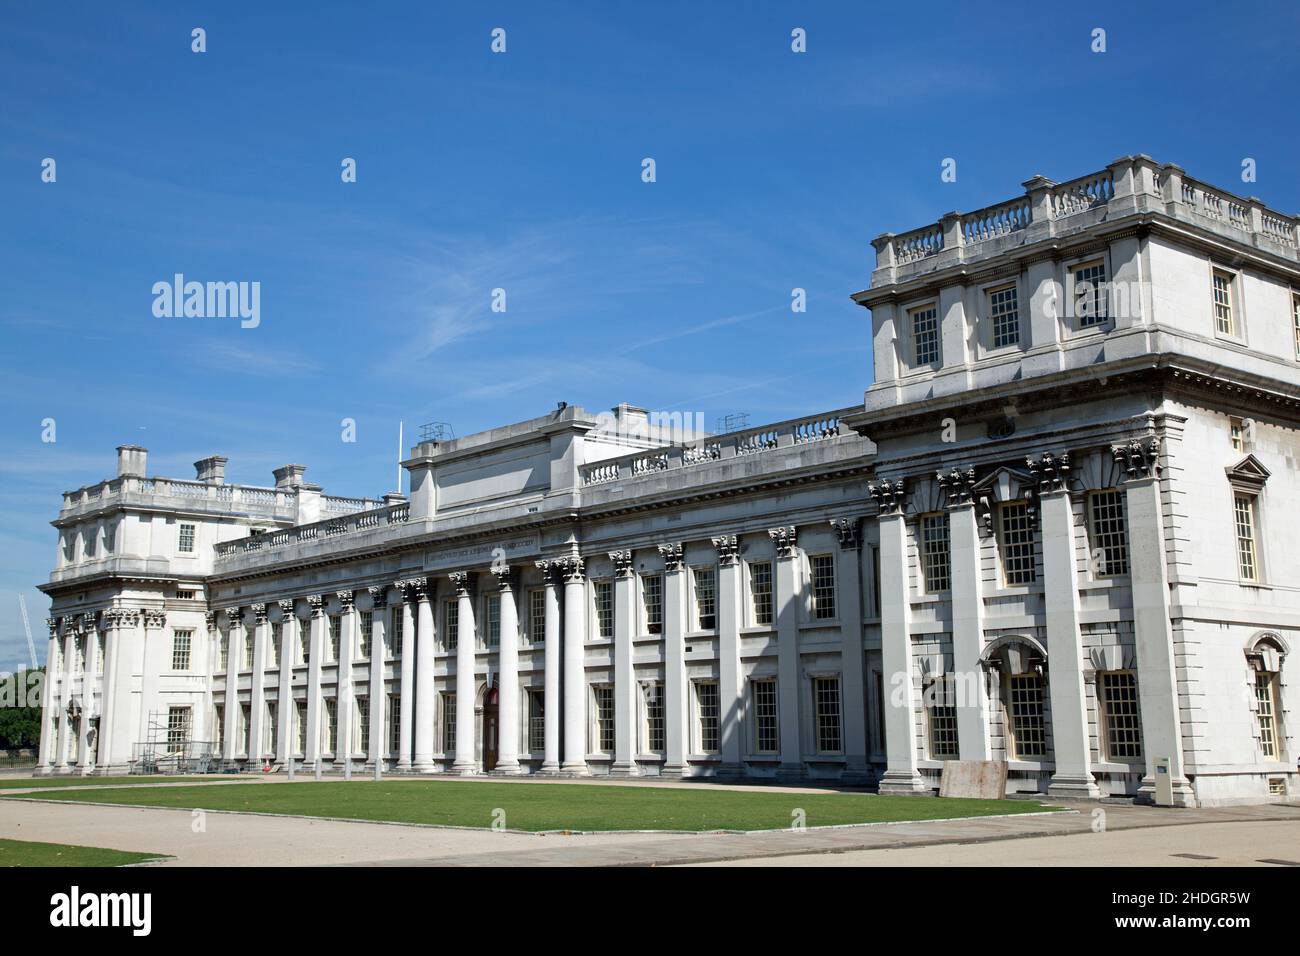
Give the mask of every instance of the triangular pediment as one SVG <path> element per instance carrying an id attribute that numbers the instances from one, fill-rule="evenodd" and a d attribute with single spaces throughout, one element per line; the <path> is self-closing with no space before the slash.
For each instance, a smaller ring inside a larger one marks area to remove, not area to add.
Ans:
<path id="1" fill-rule="evenodd" d="M 1230 466 L 1225 469 L 1227 475 L 1230 480 L 1239 483 L 1262 486 L 1272 474 L 1254 454 L 1248 454 L 1234 465 Z"/>
<path id="2" fill-rule="evenodd" d="M 1000 466 L 974 484 L 972 494 L 976 499 L 989 498 L 1001 502 L 1012 501 L 1030 496 L 1037 483 L 1029 473 L 1006 466 Z"/>

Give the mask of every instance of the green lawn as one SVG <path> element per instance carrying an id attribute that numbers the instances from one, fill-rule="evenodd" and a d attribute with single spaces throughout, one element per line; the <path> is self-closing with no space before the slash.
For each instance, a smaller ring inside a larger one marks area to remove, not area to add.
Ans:
<path id="1" fill-rule="evenodd" d="M 213 774 L 200 776 L 190 775 L 175 775 L 86 777 L 75 775 L 66 775 L 42 777 L 20 777 L 0 776 L 0 789 L 38 788 L 93 787 L 113 785 L 141 785 L 174 782 L 189 782 L 194 783 L 220 781 L 227 781 L 238 778 L 233 775 Z"/>
<path id="2" fill-rule="evenodd" d="M 744 791 L 601 785 L 398 780 L 378 782 L 323 782 L 58 792 L 42 795 L 48 799 L 193 809 L 248 811 L 406 823 L 491 828 L 498 808 L 504 812 L 503 826 L 517 830 L 752 830 L 788 828 L 798 819 L 795 810 L 802 810 L 804 826 L 923 820 L 1034 812 L 1046 809 L 1036 801 L 970 800 L 842 794 L 787 793 L 756 789 Z"/>
<path id="3" fill-rule="evenodd" d="M 91 847 L 0 839 L 0 867 L 114 867 L 160 858 L 159 854 L 141 853 Z"/>

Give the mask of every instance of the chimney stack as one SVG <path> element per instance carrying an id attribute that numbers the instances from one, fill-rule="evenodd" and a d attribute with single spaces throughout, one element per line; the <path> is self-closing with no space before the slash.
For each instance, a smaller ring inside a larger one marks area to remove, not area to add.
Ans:
<path id="1" fill-rule="evenodd" d="M 206 483 L 216 485 L 224 484 L 224 475 L 227 458 L 222 456 L 211 456 L 194 463 L 196 471 L 197 480 Z"/>
<path id="2" fill-rule="evenodd" d="M 117 473 L 118 477 L 145 477 L 147 469 L 147 449 L 134 445 L 123 445 L 117 447 L 118 459 L 118 466 Z"/>
<path id="3" fill-rule="evenodd" d="M 303 477 L 306 469 L 306 465 L 294 464 L 288 464 L 273 470 L 276 488 L 296 488 L 305 484 Z"/>

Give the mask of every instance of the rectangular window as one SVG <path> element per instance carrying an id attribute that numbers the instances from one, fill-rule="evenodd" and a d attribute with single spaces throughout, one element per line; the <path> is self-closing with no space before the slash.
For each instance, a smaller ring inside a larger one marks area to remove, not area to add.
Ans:
<path id="1" fill-rule="evenodd" d="M 181 553 L 193 553 L 195 546 L 195 534 L 196 526 L 191 523 L 182 523 L 179 525 L 178 544 L 178 551 Z"/>
<path id="2" fill-rule="evenodd" d="M 750 575 L 750 591 L 754 625 L 759 626 L 771 626 L 774 620 L 772 578 L 772 562 L 754 562 L 749 565 Z"/>
<path id="3" fill-rule="evenodd" d="M 1126 508 L 1124 492 L 1116 490 L 1094 492 L 1088 497 L 1091 553 L 1095 575 L 1100 578 L 1129 574 L 1129 560 L 1126 521 Z"/>
<path id="4" fill-rule="evenodd" d="M 663 575 L 654 574 L 642 577 L 642 592 L 646 623 L 646 633 L 651 634 L 662 634 L 663 614 Z"/>
<path id="5" fill-rule="evenodd" d="M 1033 531 L 1027 503 L 1023 502 L 1010 502 L 1000 506 L 999 513 L 1000 520 L 1001 554 L 1005 584 L 1009 586 L 1033 584 L 1035 579 Z"/>
<path id="6" fill-rule="evenodd" d="M 190 669 L 193 634 L 193 630 L 173 630 L 172 669 L 178 671 L 186 671 Z"/>
<path id="7" fill-rule="evenodd" d="M 296 751 L 301 754 L 306 752 L 308 719 L 307 716 L 307 704 L 303 702 L 295 703 L 296 721 Z"/>
<path id="8" fill-rule="evenodd" d="M 1008 676 L 1005 684 L 1006 710 L 1009 731 L 1006 749 L 1009 758 L 1041 758 L 1045 756 L 1045 746 L 1042 680 L 1037 673 Z"/>
<path id="9" fill-rule="evenodd" d="M 1238 417 L 1232 416 L 1229 418 L 1230 432 L 1230 443 L 1233 450 L 1240 452 L 1246 451 L 1245 430 L 1244 420 Z"/>
<path id="10" fill-rule="evenodd" d="M 613 584 L 608 581 L 594 581 L 593 585 L 596 625 L 596 637 L 604 639 L 613 639 L 614 633 Z"/>
<path id="11" fill-rule="evenodd" d="M 359 744 L 352 749 L 357 753 L 369 754 L 370 716 L 369 697 L 357 697 L 355 704 L 356 733 L 354 736 Z"/>
<path id="12" fill-rule="evenodd" d="M 698 728 L 698 744 L 700 753 L 716 753 L 719 748 L 719 689 L 716 681 L 697 681 L 695 685 L 697 706 Z"/>
<path id="13" fill-rule="evenodd" d="M 501 598 L 499 594 L 487 595 L 485 603 L 486 631 L 486 646 L 490 648 L 498 647 L 500 643 L 500 618 Z"/>
<path id="14" fill-rule="evenodd" d="M 932 682 L 928 689 L 929 697 L 927 712 L 929 724 L 929 736 L 930 758 L 935 759 L 956 759 L 959 753 L 957 719 L 955 701 L 954 683 L 951 676 L 945 675 Z"/>
<path id="15" fill-rule="evenodd" d="M 1293 333 L 1297 359 L 1300 359 L 1300 293 L 1294 293 L 1292 297 L 1293 317 Z"/>
<path id="16" fill-rule="evenodd" d="M 810 557 L 810 567 L 812 583 L 812 611 L 814 619 L 821 620 L 833 619 L 836 613 L 835 598 L 835 570 L 833 557 L 829 555 L 815 555 Z"/>
<path id="17" fill-rule="evenodd" d="M 1107 759 L 1119 761 L 1134 760 L 1142 757 L 1141 732 L 1135 676 L 1129 671 L 1111 672 L 1100 672 L 1097 676 L 1098 699 L 1104 732 Z"/>
<path id="18" fill-rule="evenodd" d="M 528 693 L 528 749 L 531 754 L 542 754 L 545 750 L 545 693 L 543 688 L 529 688 Z"/>
<path id="19" fill-rule="evenodd" d="M 645 725 L 645 751 L 650 752 L 662 752 L 665 748 L 665 732 L 663 686 L 661 682 L 649 682 L 642 685 L 644 703 Z"/>
<path id="20" fill-rule="evenodd" d="M 940 348 L 937 306 L 932 305 L 912 310 L 909 312 L 911 326 L 914 366 L 919 367 L 938 363 L 940 356 Z"/>
<path id="21" fill-rule="evenodd" d="M 306 625 L 308 626 L 298 628 L 300 651 L 300 662 L 306 664 L 310 662 L 311 624 Z"/>
<path id="22" fill-rule="evenodd" d="M 265 739 L 262 748 L 262 753 L 273 753 L 277 750 L 278 730 L 278 721 L 279 715 L 277 703 L 272 701 L 266 704 L 266 718 L 264 735 Z"/>
<path id="23" fill-rule="evenodd" d="M 1264 757 L 1276 759 L 1279 755 L 1278 746 L 1276 694 L 1277 674 L 1263 671 L 1256 671 L 1255 678 L 1256 712 L 1261 750 Z"/>
<path id="24" fill-rule="evenodd" d="M 386 635 L 389 648 L 389 657 L 394 658 L 400 658 L 403 652 L 404 634 L 404 614 L 403 605 L 399 605 L 390 609 L 390 620 Z"/>
<path id="25" fill-rule="evenodd" d="M 218 753 L 224 753 L 225 726 L 224 719 L 224 705 L 215 705 L 214 710 L 215 714 L 214 731 L 213 735 L 215 748 Z"/>
<path id="26" fill-rule="evenodd" d="M 366 660 L 371 656 L 373 629 L 373 611 L 363 611 L 358 613 L 359 625 L 359 657 Z"/>
<path id="27" fill-rule="evenodd" d="M 443 746 L 444 754 L 451 755 L 456 752 L 456 695 L 452 693 L 444 693 L 442 697 L 443 705 Z"/>
<path id="28" fill-rule="evenodd" d="M 251 704 L 241 704 L 239 713 L 240 725 L 240 735 L 242 747 L 242 753 L 248 756 L 254 756 L 250 749 L 251 725 Z"/>
<path id="29" fill-rule="evenodd" d="M 1218 270 L 1213 270 L 1213 300 L 1216 330 L 1219 334 L 1231 336 L 1235 334 L 1235 327 L 1233 311 L 1233 276 L 1229 273 Z"/>
<path id="30" fill-rule="evenodd" d="M 944 512 L 925 515 L 921 517 L 921 548 L 923 579 L 926 592 L 932 594 L 950 590 L 951 582 L 949 515 Z"/>
<path id="31" fill-rule="evenodd" d="M 1018 344 L 1020 339 L 1017 289 L 1015 284 L 988 291 L 989 314 L 992 325 L 992 347 L 995 349 Z"/>
<path id="32" fill-rule="evenodd" d="M 276 622 L 271 624 L 271 634 L 270 638 L 271 646 L 272 666 L 278 668 L 281 663 L 281 652 L 283 627 L 281 622 Z"/>
<path id="33" fill-rule="evenodd" d="M 188 743 L 190 736 L 191 714 L 191 708 L 187 706 L 172 706 L 168 708 L 167 727 L 167 741 L 168 749 L 174 751 Z"/>
<path id="34" fill-rule="evenodd" d="M 327 660 L 336 662 L 340 659 L 341 639 L 341 618 L 335 615 L 331 615 L 327 617 L 328 623 L 329 655 Z"/>
<path id="35" fill-rule="evenodd" d="M 332 753 L 337 753 L 338 735 L 338 719 L 337 700 L 332 697 L 325 699 L 326 722 L 323 729 L 325 736 L 322 742 L 322 751 Z"/>
<path id="36" fill-rule="evenodd" d="M 545 619 L 546 593 L 544 588 L 540 588 L 529 591 L 529 611 L 528 638 L 531 644 L 542 644 L 545 639 Z"/>
<path id="37" fill-rule="evenodd" d="M 839 753 L 842 748 L 841 736 L 840 681 L 838 677 L 820 677 L 813 680 L 813 688 L 816 728 L 816 740 L 818 753 Z"/>
<path id="38" fill-rule="evenodd" d="M 401 703 L 400 694 L 391 694 L 388 699 L 389 705 L 388 730 L 388 746 L 390 753 L 398 753 L 400 749 Z"/>
<path id="39" fill-rule="evenodd" d="M 754 713 L 754 745 L 756 753 L 777 753 L 779 748 L 778 735 L 778 719 L 777 686 L 775 679 L 755 679 L 750 682 Z"/>
<path id="40" fill-rule="evenodd" d="M 246 629 L 243 634 L 243 642 L 244 660 L 243 669 L 247 671 L 253 671 L 256 645 L 255 642 L 255 632 Z"/>
<path id="41" fill-rule="evenodd" d="M 716 628 L 716 593 L 715 589 L 716 573 L 714 568 L 692 568 L 694 582 L 697 626 L 698 630 L 710 630 Z"/>
<path id="42" fill-rule="evenodd" d="M 104 674 L 104 635 L 102 631 L 97 631 L 95 635 L 95 652 L 96 674 Z"/>
<path id="43" fill-rule="evenodd" d="M 191 600 L 195 599 L 196 591 L 187 589 L 178 589 L 175 596 L 177 600 Z"/>
<path id="44" fill-rule="evenodd" d="M 1106 291 L 1106 273 L 1103 261 L 1096 261 L 1074 267 L 1071 271 L 1073 283 L 1073 300 L 1079 328 L 1089 328 L 1105 324 L 1108 319 L 1108 304 Z"/>
<path id="45" fill-rule="evenodd" d="M 1256 529 L 1257 521 L 1255 496 L 1238 492 L 1234 497 L 1234 513 L 1240 578 L 1247 581 L 1256 581 L 1259 577 L 1259 567 L 1256 550 Z"/>
<path id="46" fill-rule="evenodd" d="M 233 627 L 231 630 L 224 635 L 218 635 L 218 671 L 224 671 L 228 669 L 231 637 L 234 631 Z"/>
<path id="47" fill-rule="evenodd" d="M 456 649 L 458 645 L 459 601 L 454 599 L 444 602 L 444 622 L 443 647 L 448 650 Z"/>
<path id="48" fill-rule="evenodd" d="M 612 752 L 615 746 L 614 695 L 613 687 L 608 685 L 594 685 L 592 689 L 595 721 L 595 752 L 606 753 Z"/>

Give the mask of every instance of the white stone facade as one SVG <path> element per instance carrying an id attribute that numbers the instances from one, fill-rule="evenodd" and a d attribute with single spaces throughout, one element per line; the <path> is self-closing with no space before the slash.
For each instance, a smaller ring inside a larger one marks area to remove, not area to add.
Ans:
<path id="1" fill-rule="evenodd" d="M 1296 219 L 1192 180 L 1176 167 L 1133 156 L 1064 185 L 1035 176 L 1020 199 L 877 241 L 871 287 L 853 298 L 871 310 L 876 374 L 861 406 L 689 441 L 629 405 L 596 417 L 577 407 L 461 439 L 420 442 L 406 462 L 412 493 L 382 500 L 329 499 L 293 465 L 277 471 L 275 489 L 225 485 L 222 458 L 205 459 L 193 483 L 145 477 L 145 451 L 124 445 L 117 478 L 64 496 L 58 565 L 45 587 L 53 602 L 42 772 L 122 772 L 167 736 L 206 744 L 228 766 L 400 772 L 712 775 L 877 784 L 883 793 L 933 790 L 945 759 L 1007 759 L 1010 792 L 1127 796 L 1203 805 L 1294 798 L 1298 791 L 1294 647 L 1300 634 L 1300 544 L 1295 537 L 1300 376 L 1300 266 Z"/>

